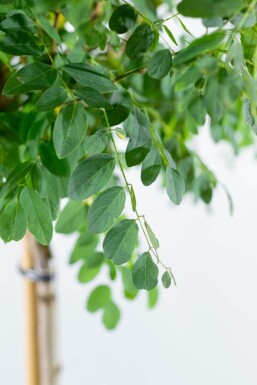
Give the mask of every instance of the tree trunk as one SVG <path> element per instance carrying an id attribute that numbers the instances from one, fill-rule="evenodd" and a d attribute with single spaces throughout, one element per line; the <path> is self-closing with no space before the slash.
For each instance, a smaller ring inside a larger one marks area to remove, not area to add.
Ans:
<path id="1" fill-rule="evenodd" d="M 26 307 L 26 373 L 27 377 L 26 382 L 27 385 L 57 385 L 58 368 L 56 358 L 55 323 L 55 300 L 54 281 L 52 261 L 52 257 L 48 247 L 40 245 L 28 231 L 24 239 L 24 250 L 21 269 L 24 276 L 25 299 Z"/>

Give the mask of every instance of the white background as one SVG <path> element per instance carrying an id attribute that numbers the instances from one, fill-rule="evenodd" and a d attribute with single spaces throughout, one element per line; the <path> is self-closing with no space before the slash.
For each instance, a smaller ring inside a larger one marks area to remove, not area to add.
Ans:
<path id="1" fill-rule="evenodd" d="M 256 237 L 257 189 L 257 163 L 250 149 L 234 160 L 231 149 L 226 145 L 213 145 L 209 138 L 205 127 L 195 145 L 209 165 L 232 192 L 235 205 L 235 213 L 232 218 L 228 212 L 226 197 L 220 188 L 216 193 L 211 208 L 207 209 L 203 204 L 194 205 L 189 195 L 179 207 L 174 207 L 158 184 L 146 188 L 141 185 L 137 172 L 130 173 L 129 178 L 135 185 L 140 211 L 145 214 L 158 235 L 161 246 L 160 253 L 163 260 L 173 268 L 179 287 L 162 291 L 158 307 L 147 311 L 145 293 L 132 303 L 122 299 L 119 282 L 114 289 L 114 297 L 122 309 L 122 319 L 118 328 L 112 332 L 106 331 L 101 324 L 100 315 L 90 315 L 83 308 L 91 286 L 78 284 L 76 280 L 77 266 L 67 267 L 68 255 L 74 241 L 73 237 L 54 236 L 53 246 L 58 272 L 58 315 L 59 353 L 62 366 L 61 385 L 119 385 L 169 383 L 176 385 L 256 385 L 257 381 L 257 318 L 256 303 L 257 281 Z M 0 296 L 1 316 L 0 339 L 0 365 L 1 381 L 9 385 L 23 384 L 23 346 L 23 313 L 22 280 L 16 272 L 22 245 L 13 243 L 6 246 L 0 244 Z M 99 279 L 98 283 L 107 283 L 104 273 Z"/>

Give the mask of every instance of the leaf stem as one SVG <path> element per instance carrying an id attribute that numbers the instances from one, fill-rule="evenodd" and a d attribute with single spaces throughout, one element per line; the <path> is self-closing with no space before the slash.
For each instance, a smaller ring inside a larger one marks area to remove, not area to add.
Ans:
<path id="1" fill-rule="evenodd" d="M 103 113 L 105 118 L 106 124 L 108 128 L 116 157 L 124 182 L 126 186 L 126 188 L 130 196 L 132 209 L 133 209 L 132 192 L 133 191 L 134 193 L 134 189 L 133 186 L 128 180 L 125 173 L 115 141 L 113 136 L 108 117 L 105 110 L 103 109 Z M 145 217 L 144 215 L 140 215 L 137 209 L 136 208 L 132 211 L 134 211 L 136 215 L 136 219 L 139 223 L 141 229 L 144 235 L 146 241 L 149 247 L 149 251 L 153 254 L 156 259 L 158 264 L 162 265 L 164 269 L 166 269 L 170 274 L 173 280 L 176 286 L 176 282 L 173 274 L 172 273 L 171 268 L 166 266 L 166 265 L 161 262 L 157 251 L 155 247 L 154 247 L 152 243 L 145 227 L 141 219 L 143 218 L 145 223 Z"/>

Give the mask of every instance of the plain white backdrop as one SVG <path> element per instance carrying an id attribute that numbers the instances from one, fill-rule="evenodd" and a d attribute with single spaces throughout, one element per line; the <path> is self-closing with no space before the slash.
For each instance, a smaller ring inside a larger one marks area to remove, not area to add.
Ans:
<path id="1" fill-rule="evenodd" d="M 119 385 L 169 383 L 176 385 L 256 385 L 257 379 L 256 359 L 257 355 L 257 315 L 256 304 L 257 282 L 256 236 L 257 192 L 257 163 L 253 150 L 246 150 L 235 160 L 229 146 L 225 144 L 214 145 L 209 138 L 208 130 L 204 128 L 194 145 L 208 164 L 231 191 L 235 206 L 234 216 L 229 215 L 226 197 L 221 189 L 217 190 L 212 205 L 208 209 L 202 204 L 193 205 L 192 197 L 188 196 L 178 208 L 171 204 L 158 182 L 147 189 L 141 185 L 138 171 L 129 172 L 129 179 L 134 183 L 141 213 L 145 214 L 158 236 L 161 245 L 160 254 L 165 263 L 173 268 L 178 284 L 177 288 L 162 290 L 158 306 L 153 310 L 147 310 L 145 292 L 132 303 L 122 298 L 119 282 L 113 287 L 114 300 L 122 307 L 122 319 L 117 329 L 112 332 L 106 331 L 101 324 L 100 315 L 90 315 L 84 309 L 85 300 L 92 285 L 79 285 L 76 280 L 78 266 L 67 266 L 68 256 L 74 241 L 73 236 L 67 238 L 56 234 L 52 246 L 58 271 L 58 328 L 60 361 L 62 368 L 60 385 Z M 22 280 L 16 271 L 21 251 L 21 244 L 12 243 L 5 246 L 0 244 L 0 300 L 1 312 L 0 343 L 0 370 L 2 382 L 11 385 L 24 384 L 23 357 L 24 339 Z M 104 272 L 98 279 L 98 283 L 108 283 Z"/>

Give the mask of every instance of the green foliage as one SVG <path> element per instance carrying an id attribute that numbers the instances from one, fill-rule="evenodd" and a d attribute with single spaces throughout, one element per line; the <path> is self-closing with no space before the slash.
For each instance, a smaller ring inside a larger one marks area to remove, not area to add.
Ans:
<path id="1" fill-rule="evenodd" d="M 135 221 L 133 220 L 124 219 L 113 226 L 113 227 L 107 234 L 104 240 L 103 247 L 106 258 L 111 259 L 115 264 L 119 265 L 124 263 L 128 261 L 132 255 L 137 242 L 138 232 L 138 227 Z"/>
<path id="2" fill-rule="evenodd" d="M 58 114 L 55 124 L 53 135 L 53 141 L 57 156 L 61 159 L 66 157 L 74 151 L 80 144 L 84 138 L 86 134 L 87 128 L 87 115 L 83 107 L 80 103 L 74 102 L 74 103 L 64 106 Z"/>
<path id="3" fill-rule="evenodd" d="M 115 221 L 120 215 L 123 210 L 125 203 L 125 198 L 126 198 L 124 189 L 117 186 L 115 186 L 106 190 L 96 198 L 89 210 L 88 217 L 88 231 L 95 233 L 102 233 L 109 229 L 113 225 Z"/>
<path id="4" fill-rule="evenodd" d="M 150 253 L 149 252 L 145 252 L 145 253 L 141 255 L 135 264 L 133 271 L 132 278 L 133 276 L 133 282 L 136 288 L 141 289 L 151 290 L 156 287 L 156 286 L 158 282 L 158 268 L 154 262 L 153 261 Z"/>
<path id="5" fill-rule="evenodd" d="M 148 221 L 140 211 L 136 191 L 126 175 L 126 167 L 140 166 L 143 186 L 149 186 L 157 180 L 164 186 L 173 205 L 181 204 L 184 194 L 192 194 L 195 200 L 210 205 L 216 188 L 222 186 L 232 207 L 231 195 L 194 150 L 193 137 L 201 133 L 201 127 L 208 117 L 211 136 L 214 142 L 226 141 L 237 155 L 243 147 L 252 145 L 257 131 L 257 82 L 256 77 L 257 1 L 239 0 L 183 0 L 176 6 L 169 4 L 170 13 L 161 18 L 164 0 L 134 1 L 130 5 L 124 1 L 53 2 L 11 1 L 0 6 L 0 76 L 1 80 L 0 135 L 0 235 L 4 242 L 23 239 L 27 227 L 41 245 L 49 244 L 52 238 L 52 222 L 57 219 L 55 231 L 65 234 L 77 233 L 77 238 L 70 256 L 70 264 L 79 263 L 78 280 L 85 285 L 100 274 L 110 281 L 122 280 L 124 297 L 131 300 L 137 298 L 140 289 L 148 290 L 148 304 L 151 308 L 157 303 L 158 295 L 157 287 L 159 271 L 162 283 L 165 289 L 175 282 L 171 269 L 163 263 L 159 242 Z M 99 285 L 89 296 L 87 307 L 90 312 L 100 311 L 104 325 L 112 330 L 120 320 L 120 313 L 108 285 Z M 180 16 L 201 18 L 207 32 L 195 39 L 187 25 L 187 19 Z M 175 33 L 173 19 L 177 20 L 181 33 Z M 67 21 L 73 26 L 74 32 L 69 32 Z M 60 211 L 63 197 L 67 205 Z M 141 256 L 138 250 L 145 247 Z"/>

